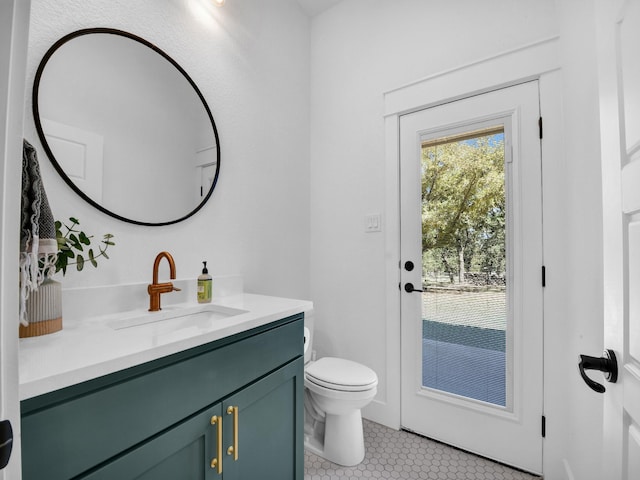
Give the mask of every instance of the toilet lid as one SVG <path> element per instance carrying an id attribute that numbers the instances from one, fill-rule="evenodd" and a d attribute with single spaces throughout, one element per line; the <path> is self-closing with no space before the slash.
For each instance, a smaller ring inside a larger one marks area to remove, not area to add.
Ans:
<path id="1" fill-rule="evenodd" d="M 306 372 L 306 376 L 308 380 L 318 385 L 336 390 L 349 391 L 358 391 L 367 390 L 376 386 L 378 381 L 376 373 L 368 367 L 349 360 L 331 357 L 324 357 L 308 366 Z"/>

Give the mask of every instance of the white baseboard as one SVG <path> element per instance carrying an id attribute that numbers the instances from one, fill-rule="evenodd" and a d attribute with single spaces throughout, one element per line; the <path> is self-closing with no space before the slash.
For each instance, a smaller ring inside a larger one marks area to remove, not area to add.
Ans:
<path id="1" fill-rule="evenodd" d="M 400 430 L 400 424 L 398 416 L 392 412 L 388 404 L 385 402 L 374 400 L 362 410 L 362 416 L 367 419 L 383 425 L 396 430 Z"/>

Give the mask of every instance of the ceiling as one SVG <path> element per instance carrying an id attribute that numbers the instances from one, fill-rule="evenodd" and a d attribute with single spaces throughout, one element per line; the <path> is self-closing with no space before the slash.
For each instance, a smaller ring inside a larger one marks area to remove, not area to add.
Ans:
<path id="1" fill-rule="evenodd" d="M 303 10 L 311 17 L 319 14 L 332 7 L 343 0 L 296 0 Z"/>

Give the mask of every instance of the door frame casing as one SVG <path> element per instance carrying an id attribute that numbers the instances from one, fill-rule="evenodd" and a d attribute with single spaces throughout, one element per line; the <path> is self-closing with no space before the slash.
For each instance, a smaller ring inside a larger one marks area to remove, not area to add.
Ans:
<path id="1" fill-rule="evenodd" d="M 545 130 L 549 130 L 542 147 L 543 181 L 543 215 L 545 219 L 545 231 L 543 236 L 545 264 L 551 259 L 562 257 L 561 248 L 547 253 L 547 236 L 562 237 L 556 230 L 564 228 L 560 218 L 550 218 L 551 228 L 546 227 L 549 210 L 554 201 L 562 201 L 559 197 L 563 175 L 562 162 L 558 162 L 562 151 L 560 134 L 561 128 L 561 77 L 559 47 L 560 39 L 556 36 L 437 74 L 384 93 L 385 152 L 385 216 L 386 326 L 386 385 L 379 389 L 377 398 L 365 411 L 366 417 L 396 429 L 400 428 L 400 318 L 400 253 L 399 128 L 401 115 L 428 108 L 532 80 L 539 80 L 541 111 L 545 121 Z M 557 294 L 558 300 L 549 302 L 545 291 L 544 322 L 561 315 L 562 309 L 557 309 L 554 315 L 547 315 L 550 309 L 562 302 L 561 295 Z M 543 381 L 546 386 L 553 378 L 548 376 L 545 368 Z M 547 356 L 547 328 L 544 339 L 545 347 L 543 356 Z M 547 401 L 545 388 L 545 407 Z"/>
<path id="2" fill-rule="evenodd" d="M 14 438 L 11 458 L 6 468 L 0 471 L 0 480 L 6 479 L 17 480 L 21 478 L 19 384 L 18 357 L 18 293 L 19 288 L 17 279 L 19 243 L 21 168 L 26 70 L 30 7 L 30 0 L 6 0 L 0 6 L 0 24 L 3 40 L 0 55 L 0 157 L 0 167 L 2 171 L 0 189 L 0 360 L 0 418 L 11 420 Z"/>

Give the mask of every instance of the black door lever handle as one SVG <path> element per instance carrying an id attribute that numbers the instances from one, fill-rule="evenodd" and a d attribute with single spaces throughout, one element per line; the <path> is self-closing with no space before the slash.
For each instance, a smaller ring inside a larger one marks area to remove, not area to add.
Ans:
<path id="1" fill-rule="evenodd" d="M 407 293 L 416 292 L 423 292 L 423 290 L 419 289 L 415 289 L 412 283 L 406 283 L 404 287 L 404 289 Z"/>
<path id="2" fill-rule="evenodd" d="M 0 423 L 0 470 L 4 469 L 7 465 L 9 461 L 11 455 L 13 443 L 13 433 L 11 424 L 9 420 L 2 420 Z"/>
<path id="3" fill-rule="evenodd" d="M 617 381 L 618 371 L 616 356 L 613 350 L 609 349 L 604 352 L 604 356 L 599 358 L 584 355 L 580 355 L 579 370 L 582 377 L 586 384 L 593 390 L 599 393 L 604 393 L 606 390 L 602 384 L 596 382 L 587 376 L 585 370 L 597 370 L 605 373 L 605 379 L 613 384 Z"/>

